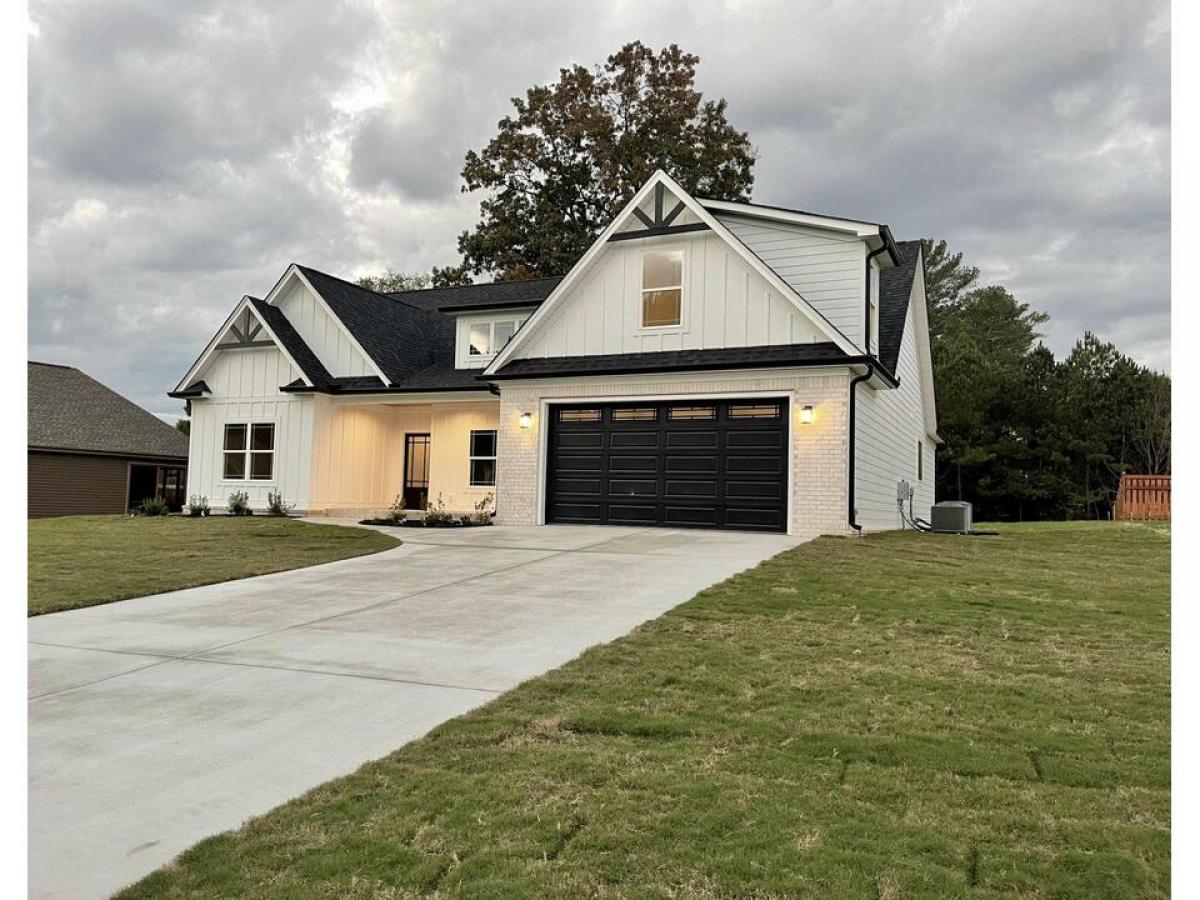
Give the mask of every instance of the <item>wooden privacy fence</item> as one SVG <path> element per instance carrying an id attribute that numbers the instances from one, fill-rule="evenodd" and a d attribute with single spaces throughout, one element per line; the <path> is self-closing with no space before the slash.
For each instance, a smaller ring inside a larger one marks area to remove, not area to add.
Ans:
<path id="1" fill-rule="evenodd" d="M 1118 520 L 1169 520 L 1171 516 L 1171 475 L 1134 475 L 1126 474 L 1121 477 L 1114 507 L 1114 518 Z"/>

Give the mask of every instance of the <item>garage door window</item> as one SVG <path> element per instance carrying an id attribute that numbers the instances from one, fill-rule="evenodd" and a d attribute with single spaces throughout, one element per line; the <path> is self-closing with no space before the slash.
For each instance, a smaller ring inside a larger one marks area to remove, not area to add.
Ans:
<path id="1" fill-rule="evenodd" d="M 730 419 L 778 419 L 781 414 L 780 404 L 775 403 L 762 404 L 730 405 L 728 414 Z"/>
<path id="2" fill-rule="evenodd" d="M 612 418 L 614 422 L 631 421 L 656 421 L 657 417 L 657 409 L 651 407 L 646 408 L 623 408 L 613 409 Z"/>
<path id="3" fill-rule="evenodd" d="M 496 471 L 496 430 L 471 430 L 470 435 L 470 486 L 494 486 Z"/>
<path id="4" fill-rule="evenodd" d="M 565 423 L 580 423 L 599 422 L 601 419 L 601 410 L 597 409 L 565 409 L 559 411 L 559 421 Z"/>
<path id="5" fill-rule="evenodd" d="M 712 406 L 685 406 L 671 408 L 668 412 L 668 418 L 672 421 L 711 421 L 716 419 L 716 409 Z"/>

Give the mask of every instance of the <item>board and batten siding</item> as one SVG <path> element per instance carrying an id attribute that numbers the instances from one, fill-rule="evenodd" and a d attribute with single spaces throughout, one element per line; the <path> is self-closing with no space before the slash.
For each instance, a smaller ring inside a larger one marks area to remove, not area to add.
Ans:
<path id="1" fill-rule="evenodd" d="M 928 520 L 934 499 L 934 440 L 926 434 L 920 371 L 915 332 L 913 303 L 925 301 L 917 283 L 907 313 L 896 373 L 900 383 L 899 388 L 875 390 L 864 384 L 857 386 L 855 503 L 860 524 L 868 531 L 896 529 L 902 527 L 897 505 L 897 485 L 903 479 L 914 487 L 913 511 L 916 516 Z M 924 455 L 923 478 L 918 478 L 918 441 Z"/>
<path id="2" fill-rule="evenodd" d="M 852 343 L 861 348 L 865 313 L 864 303 L 866 243 L 857 236 L 792 224 L 771 222 L 719 213 L 715 217 Z"/>
<path id="3" fill-rule="evenodd" d="M 275 347 L 217 351 L 200 374 L 211 389 L 211 396 L 192 401 L 187 497 L 204 496 L 213 508 L 226 508 L 230 493 L 244 489 L 255 510 L 266 509 L 268 491 L 280 490 L 285 501 L 302 510 L 308 507 L 312 432 L 312 397 L 279 393 L 279 387 L 296 379 L 300 374 Z M 224 424 L 274 423 L 275 427 L 275 455 L 272 480 L 228 480 L 223 477 Z"/>
<path id="4" fill-rule="evenodd" d="M 374 369 L 363 355 L 353 344 L 343 328 L 325 309 L 322 303 L 307 287 L 296 278 L 275 302 L 304 341 L 333 377 L 370 376 L 377 374 Z"/>
<path id="5" fill-rule="evenodd" d="M 530 337 L 515 356 L 535 358 L 808 343 L 828 340 L 794 303 L 781 295 L 716 234 L 708 232 L 693 235 L 612 243 Z M 647 330 L 641 327 L 642 255 L 646 250 L 685 250 L 681 326 Z"/>

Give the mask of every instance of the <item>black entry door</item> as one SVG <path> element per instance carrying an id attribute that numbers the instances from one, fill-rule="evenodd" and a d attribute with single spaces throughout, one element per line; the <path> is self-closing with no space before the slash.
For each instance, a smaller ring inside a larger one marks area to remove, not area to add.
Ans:
<path id="1" fill-rule="evenodd" d="M 756 399 L 576 405 L 551 407 L 546 521 L 565 523 L 638 525 L 786 531 L 787 521 L 788 404 L 785 399 Z"/>
<path id="2" fill-rule="evenodd" d="M 428 486 L 430 435 L 423 433 L 407 433 L 405 437 L 403 500 L 406 508 L 412 510 L 420 510 L 425 508 L 428 498 Z"/>

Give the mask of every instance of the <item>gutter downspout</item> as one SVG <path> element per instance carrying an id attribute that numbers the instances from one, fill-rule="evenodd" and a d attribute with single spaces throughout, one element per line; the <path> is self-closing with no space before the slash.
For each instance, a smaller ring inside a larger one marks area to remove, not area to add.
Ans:
<path id="1" fill-rule="evenodd" d="M 849 423 L 848 440 L 848 524 L 856 533 L 861 533 L 862 525 L 857 522 L 855 503 L 855 473 L 856 389 L 859 384 L 870 379 L 875 371 L 875 365 L 870 361 L 866 361 L 866 371 L 851 380 L 849 386 L 848 419 Z"/>

